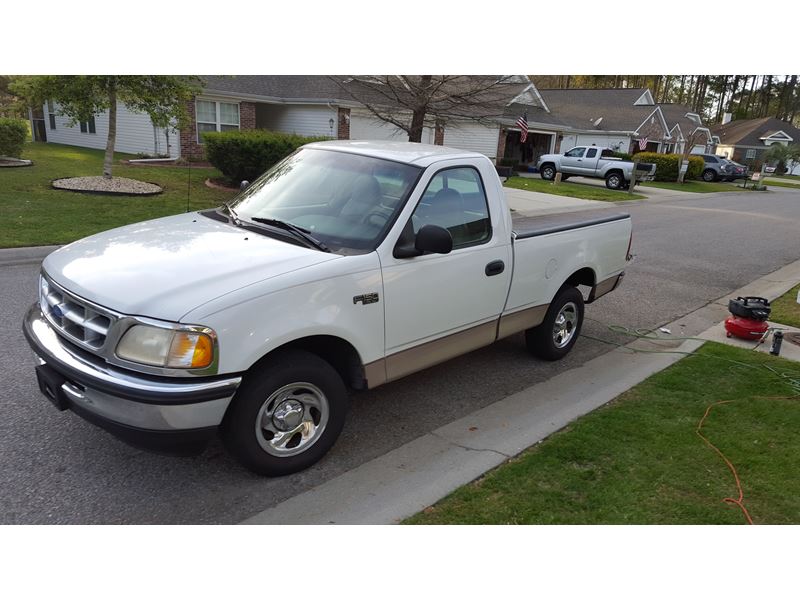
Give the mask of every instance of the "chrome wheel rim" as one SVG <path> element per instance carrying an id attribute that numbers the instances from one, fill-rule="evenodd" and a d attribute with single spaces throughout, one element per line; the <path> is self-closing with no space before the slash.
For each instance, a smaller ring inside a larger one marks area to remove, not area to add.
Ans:
<path id="1" fill-rule="evenodd" d="M 576 303 L 570 302 L 563 306 L 556 317 L 553 327 L 553 340 L 555 347 L 559 349 L 563 348 L 570 343 L 575 334 L 578 322 L 578 309 Z"/>
<path id="2" fill-rule="evenodd" d="M 543 173 L 545 177 L 545 179 L 552 179 L 554 176 L 554 170 L 550 167 L 546 167 L 543 169 Z"/>
<path id="3" fill-rule="evenodd" d="M 296 382 L 284 386 L 271 394 L 263 404 L 256 417 L 255 430 L 258 442 L 264 451 L 273 456 L 285 457 L 297 455 L 305 451 L 318 441 L 324 431 L 329 419 L 330 410 L 326 395 L 315 385 L 305 382 Z"/>
<path id="4" fill-rule="evenodd" d="M 618 176 L 614 175 L 612 175 L 609 179 L 609 181 L 610 185 L 614 188 L 618 188 L 620 185 L 620 180 Z"/>

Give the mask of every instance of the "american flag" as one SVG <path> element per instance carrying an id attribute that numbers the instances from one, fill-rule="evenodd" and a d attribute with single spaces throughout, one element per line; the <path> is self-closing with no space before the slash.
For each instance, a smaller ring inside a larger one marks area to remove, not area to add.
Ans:
<path id="1" fill-rule="evenodd" d="M 517 120 L 516 123 L 520 128 L 521 131 L 520 136 L 520 143 L 526 143 L 528 133 L 527 112 Z"/>
<path id="2" fill-rule="evenodd" d="M 639 147 L 641 151 L 643 151 L 647 148 L 648 138 L 646 137 L 639 139 Z"/>

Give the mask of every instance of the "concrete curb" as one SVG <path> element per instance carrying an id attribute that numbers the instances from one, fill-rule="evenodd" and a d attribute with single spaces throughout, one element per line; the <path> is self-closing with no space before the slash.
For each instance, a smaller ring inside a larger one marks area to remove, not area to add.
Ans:
<path id="1" fill-rule="evenodd" d="M 640 339 L 596 358 L 583 365 L 519 392 L 440 428 L 320 485 L 249 518 L 242 524 L 392 524 L 412 515 L 559 430 L 575 419 L 602 406 L 648 377 L 666 368 L 705 343 L 699 340 L 653 342 Z M 697 336 L 725 318 L 728 298 L 741 295 L 760 295 L 773 300 L 793 287 L 800 278 L 800 261 L 795 261 L 666 325 L 677 338 Z"/>
<path id="2" fill-rule="evenodd" d="M 16 248 L 0 249 L 0 266 L 8 266 L 41 262 L 47 255 L 61 247 L 60 245 L 53 245 L 49 246 L 41 246 Z"/>

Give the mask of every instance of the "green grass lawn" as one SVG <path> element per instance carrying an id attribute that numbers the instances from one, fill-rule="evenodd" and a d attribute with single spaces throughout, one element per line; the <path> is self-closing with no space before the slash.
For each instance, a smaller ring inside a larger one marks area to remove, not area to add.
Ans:
<path id="1" fill-rule="evenodd" d="M 800 305 L 797 301 L 800 284 L 770 304 L 772 308 L 770 319 L 771 321 L 791 326 L 800 328 Z"/>
<path id="2" fill-rule="evenodd" d="M 800 180 L 796 183 L 792 183 L 781 179 L 777 179 L 770 177 L 769 178 L 765 178 L 764 183 L 768 188 L 773 186 L 778 187 L 787 188 L 791 188 L 796 190 L 800 190 Z"/>
<path id="3" fill-rule="evenodd" d="M 696 181 L 693 180 L 682 183 L 674 182 L 662 182 L 656 181 L 643 183 L 642 187 L 652 187 L 692 193 L 702 193 L 746 191 L 739 186 L 735 186 L 728 183 Z"/>
<path id="4" fill-rule="evenodd" d="M 119 159 L 135 158 L 131 155 L 115 154 L 114 175 L 156 183 L 164 188 L 164 193 L 151 197 L 106 196 L 91 194 L 84 194 L 52 189 L 49 185 L 54 178 L 101 175 L 104 151 L 45 143 L 30 143 L 25 146 L 23 157 L 34 161 L 33 167 L 0 169 L 0 247 L 18 247 L 67 243 L 94 233 L 138 221 L 184 212 L 187 207 L 187 192 L 191 178 L 190 211 L 219 205 L 232 196 L 231 192 L 207 188 L 204 184 L 204 179 L 221 175 L 215 168 L 191 168 L 191 176 L 188 167 L 143 167 L 118 164 Z"/>
<path id="5" fill-rule="evenodd" d="M 761 364 L 767 364 L 780 373 L 791 373 L 800 380 L 800 364 L 720 344 L 707 343 L 693 357 L 688 357 L 624 393 L 608 405 L 584 417 L 476 481 L 461 488 L 437 504 L 405 521 L 412 524 L 656 524 L 738 524 L 746 522 L 740 509 L 722 499 L 738 496 L 733 476 L 721 458 L 699 438 L 695 431 L 708 406 L 718 401 L 733 401 L 713 408 L 702 431 L 735 465 L 743 486 L 744 503 L 755 523 L 800 523 L 800 399 L 787 383 Z M 750 369 L 730 360 L 757 366 Z"/>
<path id="6" fill-rule="evenodd" d="M 639 194 L 629 194 L 624 191 L 609 190 L 603 187 L 565 182 L 556 185 L 552 182 L 537 178 L 517 177 L 510 178 L 503 184 L 507 187 L 524 190 L 592 200 L 609 201 L 620 201 L 642 199 L 646 197 Z"/>

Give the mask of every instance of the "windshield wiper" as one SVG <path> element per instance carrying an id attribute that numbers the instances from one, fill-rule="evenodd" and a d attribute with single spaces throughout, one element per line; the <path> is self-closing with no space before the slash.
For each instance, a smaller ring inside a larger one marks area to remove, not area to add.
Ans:
<path id="1" fill-rule="evenodd" d="M 255 222 L 273 226 L 283 229 L 292 233 L 297 237 L 316 248 L 324 252 L 332 252 L 324 243 L 312 236 L 308 230 L 279 219 L 258 217 L 252 217 L 251 220 Z"/>
<path id="2" fill-rule="evenodd" d="M 225 202 L 221 207 L 227 212 L 232 223 L 238 226 L 240 225 L 240 220 L 237 214 L 234 210 L 229 202 Z"/>

